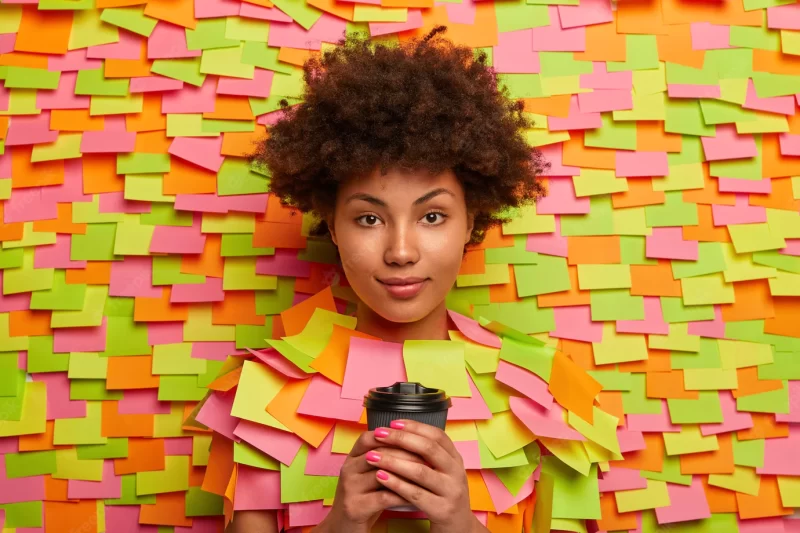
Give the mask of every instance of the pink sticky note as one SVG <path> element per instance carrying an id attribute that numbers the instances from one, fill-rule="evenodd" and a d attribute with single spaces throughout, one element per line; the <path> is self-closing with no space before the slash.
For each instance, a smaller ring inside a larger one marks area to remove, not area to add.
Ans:
<path id="1" fill-rule="evenodd" d="M 725 49 L 730 48 L 730 26 L 726 25 L 716 25 L 706 22 L 694 22 L 690 26 L 692 49 L 699 50 Z"/>
<path id="2" fill-rule="evenodd" d="M 599 112 L 607 112 L 617 110 L 628 110 L 633 108 L 632 93 L 630 89 L 596 89 L 592 92 L 578 94 L 578 102 L 580 111 L 584 113 Z"/>
<path id="3" fill-rule="evenodd" d="M 725 323 L 722 318 L 721 310 L 719 305 L 714 305 L 715 316 L 715 320 L 709 320 L 689 322 L 687 331 L 689 335 L 697 335 L 701 336 L 721 339 L 725 339 Z"/>
<path id="4" fill-rule="evenodd" d="M 788 133 L 781 133 L 779 136 L 780 154 L 794 156 L 800 155 L 800 135 Z"/>
<path id="5" fill-rule="evenodd" d="M 239 10 L 239 16 L 245 18 L 249 18 L 261 20 L 266 20 L 276 22 L 292 22 L 291 18 L 276 7 L 269 8 L 257 5 L 247 2 L 241 2 Z M 323 31 L 323 28 L 320 28 L 316 31 Z"/>
<path id="6" fill-rule="evenodd" d="M 314 500 L 312 501 L 293 503 L 288 504 L 288 523 L 290 527 L 298 527 L 313 526 L 319 524 L 332 510 L 331 506 L 324 506 L 322 500 Z"/>
<path id="7" fill-rule="evenodd" d="M 8 479 L 6 472 L 6 464 L 5 460 L 0 460 L 0 504 L 6 504 L 37 501 L 45 500 L 45 493 L 44 476 L 36 476 Z"/>
<path id="8" fill-rule="evenodd" d="M 536 206 L 537 214 L 589 214 L 591 206 L 589 197 L 578 198 L 576 197 L 573 180 L 560 177 L 549 177 L 547 188 L 547 195 L 537 201 Z"/>
<path id="9" fill-rule="evenodd" d="M 370 36 L 376 36 L 392 34 L 410 30 L 418 29 L 423 27 L 423 19 L 421 9 L 407 9 L 406 22 L 369 22 Z"/>
<path id="10" fill-rule="evenodd" d="M 574 166 L 568 166 L 563 163 L 563 143 L 558 143 L 540 147 L 539 151 L 550 164 L 547 174 L 549 176 L 565 176 L 570 177 L 580 175 L 580 167 Z"/>
<path id="11" fill-rule="evenodd" d="M 267 98 L 270 94 L 271 88 L 274 75 L 274 71 L 259 68 L 255 68 L 253 79 L 244 79 L 224 77 L 219 77 L 217 85 L 217 94 L 257 97 L 258 98 Z"/>
<path id="12" fill-rule="evenodd" d="M 286 465 L 290 465 L 303 443 L 301 439 L 294 434 L 289 432 L 279 430 L 262 424 L 250 422 L 246 420 L 241 420 L 234 431 L 234 435 Z"/>
<path id="13" fill-rule="evenodd" d="M 723 423 L 715 424 L 701 424 L 701 433 L 705 436 L 731 432 L 752 428 L 754 424 L 750 413 L 737 411 L 736 401 L 730 391 L 719 391 L 718 395 L 723 416 Z"/>
<path id="14" fill-rule="evenodd" d="M 454 444 L 457 450 L 461 456 L 466 470 L 481 470 L 479 447 L 479 444 L 477 440 L 472 441 L 455 441 Z"/>
<path id="15" fill-rule="evenodd" d="M 109 290 L 109 296 L 116 296 L 157 298 L 161 297 L 162 287 L 152 287 L 152 257 L 126 256 L 123 261 L 116 261 L 112 263 Z"/>
<path id="16" fill-rule="evenodd" d="M 755 157 L 757 154 L 757 147 L 752 135 L 739 135 L 736 131 L 735 126 L 730 124 L 717 125 L 715 137 L 701 137 L 704 153 L 707 160 L 711 161 Z"/>
<path id="17" fill-rule="evenodd" d="M 583 306 L 573 306 L 557 307 L 553 309 L 556 328 L 550 335 L 551 337 L 588 342 L 601 342 L 602 338 L 603 322 L 592 322 L 591 317 L 591 309 L 589 305 Z"/>
<path id="18" fill-rule="evenodd" d="M 85 70 L 94 70 L 102 68 L 103 64 L 102 60 L 96 59 L 87 59 L 87 53 L 88 49 L 78 49 L 76 50 L 71 50 L 62 55 L 51 55 L 47 56 L 48 62 L 48 70 L 63 72 Z"/>
<path id="19" fill-rule="evenodd" d="M 150 253 L 187 254 L 201 254 L 205 248 L 206 235 L 202 234 L 200 230 L 200 223 L 189 227 L 177 226 L 156 226 L 154 230 L 149 250 Z"/>
<path id="20" fill-rule="evenodd" d="M 6 150 L 4 154 L 0 155 L 0 179 L 7 179 L 11 178 L 12 159 L 11 158 L 11 149 Z"/>
<path id="21" fill-rule="evenodd" d="M 107 130 L 103 131 L 89 131 L 83 132 L 80 149 L 81 153 L 129 153 L 134 151 L 136 138 L 136 132 L 118 131 Z M 108 118 L 104 119 L 108 122 Z"/>
<path id="22" fill-rule="evenodd" d="M 494 60 L 494 66 L 499 73 L 540 73 L 539 53 L 532 49 L 533 35 L 531 28 L 515 31 L 498 33 L 498 44 L 493 48 Z"/>
<path id="23" fill-rule="evenodd" d="M 140 510 L 139 506 L 108 506 L 105 510 L 106 527 L 106 531 L 113 531 L 116 533 L 157 533 L 159 528 L 153 525 L 139 525 L 139 514 Z"/>
<path id="24" fill-rule="evenodd" d="M 170 402 L 159 402 L 157 390 L 153 389 L 141 389 L 139 390 L 127 390 L 123 391 L 123 397 L 118 403 L 118 414 L 170 414 Z"/>
<path id="25" fill-rule="evenodd" d="M 738 224 L 763 223 L 767 221 L 766 208 L 761 206 L 755 206 L 749 205 L 749 194 L 738 193 L 736 196 L 736 203 L 734 206 L 722 205 L 712 205 L 712 215 L 714 226 L 722 226 Z"/>
<path id="26" fill-rule="evenodd" d="M 277 110 L 258 116 L 256 123 L 263 125 L 273 125 L 283 118 L 285 114 L 282 110 Z"/>
<path id="27" fill-rule="evenodd" d="M 348 456 L 348 454 L 332 453 L 334 430 L 332 428 L 317 448 L 310 447 L 306 464 L 305 475 L 329 476 L 339 476 L 341 468 Z"/>
<path id="28" fill-rule="evenodd" d="M 527 370 L 500 359 L 495 376 L 496 380 L 518 391 L 534 401 L 544 408 L 549 409 L 552 407 L 554 399 L 548 389 L 548 384 L 538 376 Z"/>
<path id="29" fill-rule="evenodd" d="M 788 382 L 789 402 L 789 408 L 790 412 L 787 414 L 775 414 L 776 421 L 781 422 L 797 423 L 800 422 L 800 381 L 795 380 L 791 380 Z"/>
<path id="30" fill-rule="evenodd" d="M 500 338 L 494 333 L 484 328 L 475 320 L 452 310 L 448 310 L 448 315 L 460 332 L 463 335 L 472 341 L 483 345 L 495 348 L 501 348 L 501 343 Z"/>
<path id="31" fill-rule="evenodd" d="M 14 453 L 18 453 L 19 450 L 18 445 L 18 437 L 4 437 L 0 438 L 0 454 Z"/>
<path id="32" fill-rule="evenodd" d="M 56 244 L 39 246 L 35 248 L 34 257 L 34 268 L 58 268 L 62 269 L 75 268 L 85 268 L 87 261 L 74 261 L 70 259 L 71 243 L 71 234 L 56 234 Z M 70 351 L 82 351 L 80 350 L 67 350 Z"/>
<path id="33" fill-rule="evenodd" d="M 182 437 L 180 438 L 171 438 L 165 439 L 165 455 L 170 456 L 180 456 L 193 455 L 193 439 L 190 437 Z"/>
<path id="34" fill-rule="evenodd" d="M 37 91 L 37 107 L 41 109 L 89 109 L 90 105 L 90 96 L 79 96 L 75 95 L 75 88 L 77 77 L 77 72 L 66 72 L 61 74 L 58 86 L 56 90 L 48 91 Z"/>
<path id="35" fill-rule="evenodd" d="M 212 77 L 207 77 L 200 87 L 192 85 L 187 85 L 182 89 L 178 91 L 171 91 L 162 95 L 162 101 L 161 112 L 164 114 L 177 113 L 197 113 L 212 112 L 215 110 L 216 82 Z"/>
<path id="36" fill-rule="evenodd" d="M 644 297 L 645 320 L 621 320 L 616 322 L 616 329 L 617 333 L 632 333 L 645 334 L 668 335 L 669 331 L 669 325 L 665 322 L 661 305 L 661 301 L 659 297 Z"/>
<path id="37" fill-rule="evenodd" d="M 678 484 L 667 483 L 670 505 L 666 507 L 659 507 L 655 509 L 658 524 L 664 524 L 709 518 L 711 514 L 700 476 L 694 476 L 690 487 Z"/>
<path id="38" fill-rule="evenodd" d="M 634 431 L 649 432 L 681 432 L 681 426 L 672 424 L 670 418 L 666 400 L 661 400 L 661 411 L 657 414 L 630 414 L 626 415 L 627 421 L 627 428 Z"/>
<path id="39" fill-rule="evenodd" d="M 51 143 L 56 141 L 58 137 L 58 131 L 51 131 L 49 126 L 50 124 L 50 111 L 44 111 L 37 115 L 20 115 L 14 116 L 14 120 L 10 121 L 5 142 L 6 147 L 24 145 Z"/>
<path id="40" fill-rule="evenodd" d="M 603 125 L 600 112 L 589 112 L 585 113 L 580 110 L 577 95 L 573 95 L 570 100 L 569 114 L 566 118 L 560 117 L 548 117 L 548 126 L 550 131 L 582 130 L 599 128 Z"/>
<path id="41" fill-rule="evenodd" d="M 580 87 L 591 89 L 616 89 L 632 91 L 632 71 L 612 72 L 607 72 L 606 62 L 593 61 L 593 72 L 589 74 L 580 74 Z"/>
<path id="42" fill-rule="evenodd" d="M 444 4 L 448 19 L 452 23 L 473 25 L 475 22 L 477 8 L 475 4 L 476 0 L 465 0 L 459 4 L 448 3 Z M 442 5 L 438 2 L 435 2 L 435 5 Z"/>
<path id="43" fill-rule="evenodd" d="M 726 192 L 754 194 L 768 194 L 772 192 L 771 181 L 770 177 L 759 180 L 751 180 L 731 178 L 726 178 L 720 177 L 718 180 L 718 188 L 720 192 Z M 797 155 L 800 155 L 799 151 Z"/>
<path id="44" fill-rule="evenodd" d="M 170 295 L 170 303 L 176 303 L 219 302 L 224 300 L 223 282 L 223 278 L 215 278 L 208 276 L 203 284 L 175 284 Z"/>
<path id="45" fill-rule="evenodd" d="M 99 213 L 118 213 L 139 214 L 151 212 L 151 202 L 128 200 L 124 199 L 124 192 L 111 192 L 99 194 Z"/>
<path id="46" fill-rule="evenodd" d="M 559 405 L 554 403 L 549 410 L 529 399 L 511 396 L 508 400 L 512 411 L 522 423 L 538 436 L 567 440 L 586 441 L 585 437 L 575 430 L 569 427 L 565 420 L 565 410 Z"/>
<path id="47" fill-rule="evenodd" d="M 235 395 L 233 392 L 226 392 L 216 391 L 208 396 L 202 407 L 196 416 L 196 420 L 201 423 L 231 440 L 235 440 L 233 432 L 238 424 L 239 419 L 230 415 Z"/>
<path id="48" fill-rule="evenodd" d="M 191 58 L 201 56 L 202 50 L 188 50 L 186 40 L 186 33 L 184 28 L 167 22 L 159 21 L 151 33 L 147 41 L 147 56 L 149 60 L 158 59 Z"/>
<path id="49" fill-rule="evenodd" d="M 549 6 L 550 26 L 536 27 L 532 29 L 533 37 L 533 50 L 538 51 L 563 51 L 568 52 L 585 51 L 586 47 L 586 36 L 585 27 L 565 28 L 561 25 L 558 6 Z"/>
<path id="50" fill-rule="evenodd" d="M 654 152 L 632 151 L 618 150 L 616 153 L 616 176 L 621 177 L 636 177 L 667 176 L 669 173 L 668 161 L 666 152 Z"/>
<path id="51" fill-rule="evenodd" d="M 10 94 L 10 89 L 7 89 L 3 86 L 0 90 L 0 110 L 4 111 L 8 110 Z"/>
<path id="52" fill-rule="evenodd" d="M 5 522 L 5 510 L 3 509 L 4 510 L 0 510 L 0 530 L 2 530 L 4 526 Z M 11 50 L 13 50 L 13 43 L 12 41 Z M 0 48 L 1 51 L 3 49 L 1 48 Z"/>
<path id="53" fill-rule="evenodd" d="M 613 21 L 612 9 L 610 0 L 584 0 L 579 5 L 573 6 L 559 5 L 558 10 L 562 28 L 570 28 L 605 23 Z"/>
<path id="54" fill-rule="evenodd" d="M 799 521 L 794 520 L 789 517 L 776 517 L 749 519 L 743 520 L 737 517 L 738 529 L 739 533 L 791 533 L 796 529 L 789 529 L 789 525 Z"/>
<path id="55" fill-rule="evenodd" d="M 717 85 L 685 84 L 668 84 L 668 96 L 671 98 L 706 98 L 711 99 L 720 98 L 721 94 L 721 88 Z"/>
<path id="56" fill-rule="evenodd" d="M 32 293 L 28 292 L 10 295 L 3 295 L 0 290 L 0 312 L 7 312 L 25 310 L 30 309 L 30 305 Z M 3 274 L 2 270 L 0 270 L 0 287 L 2 286 Z"/>
<path id="57" fill-rule="evenodd" d="M 342 397 L 361 401 L 370 388 L 390 385 L 396 382 L 403 382 L 407 380 L 403 358 L 402 344 L 362 338 L 353 336 L 351 339 L 342 387 Z"/>
<path id="58" fill-rule="evenodd" d="M 125 30 L 119 30 L 119 38 L 118 42 L 88 47 L 87 58 L 133 60 L 139 60 L 141 57 L 143 37 Z"/>
<path id="59" fill-rule="evenodd" d="M 451 397 L 452 405 L 447 414 L 447 420 L 487 420 L 492 418 L 492 414 L 481 395 L 470 374 L 465 371 L 472 396 L 470 397 Z"/>
<path id="60" fill-rule="evenodd" d="M 617 436 L 620 446 L 621 453 L 626 453 L 632 451 L 644 450 L 647 447 L 643 437 L 643 433 L 639 431 L 633 431 L 621 428 L 617 428 Z"/>
<path id="61" fill-rule="evenodd" d="M 682 227 L 656 227 L 652 229 L 652 234 L 646 237 L 646 257 L 653 259 L 666 259 L 689 260 L 697 261 L 698 257 L 698 242 L 683 240 Z"/>
<path id="62" fill-rule="evenodd" d="M 786 247 L 779 250 L 781 254 L 788 255 L 796 256 L 800 256 L 800 239 L 786 239 Z"/>
<path id="63" fill-rule="evenodd" d="M 308 375 L 293 363 L 281 355 L 278 351 L 273 348 L 269 348 L 256 351 L 248 348 L 247 351 L 266 364 L 288 378 L 293 379 L 306 379 Z"/>
<path id="64" fill-rule="evenodd" d="M 177 210 L 219 213 L 227 213 L 231 211 L 259 213 L 265 213 L 269 194 L 238 195 L 221 197 L 215 194 L 178 194 L 173 208 Z"/>
<path id="65" fill-rule="evenodd" d="M 183 330 L 184 322 L 180 321 L 168 321 L 164 322 L 147 322 L 148 336 L 148 343 L 152 346 L 167 344 L 183 343 Z"/>
<path id="66" fill-rule="evenodd" d="M 33 380 L 46 383 L 47 393 L 47 420 L 63 419 L 68 418 L 86 418 L 86 401 L 82 400 L 78 400 L 74 401 L 70 400 L 70 387 L 66 372 L 55 372 L 53 373 L 39 373 L 31 375 Z"/>
<path id="67" fill-rule="evenodd" d="M 236 484 L 236 491 L 237 495 L 234 502 L 234 511 L 269 509 L 281 509 L 285 507 L 280 501 L 280 472 L 252 467 L 240 464 Z"/>
<path id="68" fill-rule="evenodd" d="M 568 257 L 568 242 L 566 237 L 561 236 L 560 227 L 560 216 L 555 216 L 555 231 L 552 233 L 532 234 L 528 234 L 526 242 L 526 250 L 555 256 Z"/>
<path id="69" fill-rule="evenodd" d="M 767 28 L 774 29 L 800 30 L 800 6 L 793 4 L 785 5 L 767 8 Z"/>
<path id="70" fill-rule="evenodd" d="M 36 221 L 37 220 L 53 220 L 57 218 L 57 203 L 52 201 L 47 200 L 42 197 L 43 191 L 46 187 L 33 187 L 29 188 L 15 189 L 13 193 L 9 199 L 5 201 L 4 214 L 4 222 L 7 223 Z"/>
<path id="71" fill-rule="evenodd" d="M 7 33 L 5 34 L 0 34 L 0 54 L 4 54 L 9 53 L 13 51 L 16 39 L 16 33 Z"/>
<path id="72" fill-rule="evenodd" d="M 228 355 L 241 355 L 247 352 L 243 350 L 237 350 L 235 346 L 235 342 L 227 342 L 222 341 L 218 342 L 192 342 L 192 348 L 191 357 L 201 359 L 225 361 Z"/>
<path id="73" fill-rule="evenodd" d="M 793 95 L 763 98 L 757 96 L 755 86 L 753 81 L 749 78 L 745 103 L 741 106 L 744 108 L 772 113 L 789 115 L 794 114 L 795 108 L 795 99 Z"/>
<path id="74" fill-rule="evenodd" d="M 212 18 L 232 16 L 238 15 L 242 3 L 237 0 L 195 0 L 194 4 L 195 18 L 199 19 L 206 18 Z"/>
<path id="75" fill-rule="evenodd" d="M 224 526 L 224 517 L 193 517 L 191 527 L 184 527 L 176 526 L 174 529 L 174 533 L 219 533 Z"/>
<path id="76" fill-rule="evenodd" d="M 56 353 L 77 352 L 103 352 L 106 348 L 106 340 L 107 318 L 103 316 L 102 325 L 94 327 L 60 328 L 54 329 L 53 351 Z"/>
<path id="77" fill-rule="evenodd" d="M 321 50 L 321 42 L 334 43 L 341 38 L 346 26 L 346 21 L 324 11 L 320 17 L 308 31 L 294 21 L 283 24 L 271 25 L 267 44 L 271 47 L 290 47 L 308 50 Z M 259 7 L 248 4 L 248 10 L 262 12 L 267 8 L 255 9 Z M 270 16 L 274 17 L 282 15 L 276 7 Z"/>
<path id="78" fill-rule="evenodd" d="M 225 157 L 219 154 L 222 150 L 222 135 L 218 137 L 175 137 L 169 147 L 169 153 L 191 163 L 214 172 L 218 172 Z"/>
<path id="79" fill-rule="evenodd" d="M 363 411 L 362 399 L 348 399 L 341 396 L 342 388 L 336 383 L 319 374 L 315 374 L 312 379 L 297 409 L 299 414 L 317 417 L 357 422 L 360 418 Z"/>
<path id="80" fill-rule="evenodd" d="M 92 202 L 92 195 L 87 195 L 83 193 L 83 166 L 82 159 L 72 159 L 64 161 L 64 182 L 58 185 L 43 187 L 41 197 L 42 201 L 48 203 Z"/>
<path id="81" fill-rule="evenodd" d="M 601 474 L 601 478 L 598 480 L 599 492 L 603 493 L 608 492 L 614 492 L 624 490 L 632 490 L 646 488 L 647 484 L 647 480 L 641 476 L 640 470 L 627 468 L 615 467 L 611 467 L 609 471 Z"/>
<path id="82" fill-rule="evenodd" d="M 114 468 L 114 462 L 111 460 L 104 460 L 102 481 L 98 482 L 69 479 L 66 496 L 70 499 L 117 499 L 121 497 L 121 476 L 115 475 Z"/>
<path id="83" fill-rule="evenodd" d="M 522 487 L 516 495 L 511 494 L 502 482 L 492 470 L 488 469 L 483 469 L 480 471 L 497 513 L 504 512 L 517 503 L 525 499 L 533 492 L 534 484 L 533 474 L 526 480 Z"/>
<path id="84" fill-rule="evenodd" d="M 155 75 L 148 77 L 137 77 L 131 78 L 129 89 L 129 93 L 161 92 L 162 91 L 176 91 L 181 89 L 185 86 L 183 81 Z"/>
<path id="85" fill-rule="evenodd" d="M 267 275 L 284 276 L 302 278 L 309 278 L 311 275 L 311 262 L 298 259 L 298 250 L 294 249 L 275 249 L 274 255 L 256 257 L 256 274 Z"/>

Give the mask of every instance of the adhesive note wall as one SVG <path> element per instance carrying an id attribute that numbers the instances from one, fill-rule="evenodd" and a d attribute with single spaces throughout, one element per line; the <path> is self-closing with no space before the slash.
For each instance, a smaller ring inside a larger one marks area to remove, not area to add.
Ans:
<path id="1" fill-rule="evenodd" d="M 279 313 L 329 286 L 337 271 L 333 246 L 306 240 L 306 224 L 268 194 L 268 177 L 249 168 L 246 157 L 276 117 L 280 99 L 302 94 L 302 62 L 353 29 L 403 41 L 446 23 L 449 39 L 488 53 L 502 83 L 536 121 L 526 138 L 549 159 L 548 196 L 468 253 L 449 301 L 451 308 L 504 323 L 559 348 L 603 386 L 595 403 L 595 426 L 568 418 L 583 434 L 608 435 L 602 424 L 617 417 L 620 460 L 600 461 L 598 477 L 550 461 L 541 476 L 575 476 L 575 483 L 557 484 L 537 502 L 536 526 L 573 532 L 587 496 L 601 491 L 598 530 L 653 531 L 665 523 L 680 531 L 800 532 L 788 516 L 800 505 L 800 167 L 800 6 L 785 0 L 545 0 L 356 2 L 251 0 L 0 0 L 0 526 L 4 532 L 221 532 L 224 496 L 202 490 L 213 438 L 208 430 L 184 424 L 230 356 L 269 346 L 266 340 L 292 334 Z M 512 411 L 541 428 L 544 441 L 570 430 L 560 418 L 532 411 L 528 398 L 499 406 L 479 377 L 488 360 L 475 351 L 464 354 L 476 380 L 441 378 L 464 395 L 481 392 L 494 412 Z M 278 428 L 280 424 L 263 406 L 282 388 L 253 372 L 244 373 L 240 387 L 252 386 L 264 405 L 223 405 L 213 408 Z M 532 374 L 504 360 L 497 377 L 540 403 L 550 394 L 533 388 Z M 238 442 L 233 451 L 236 462 L 277 471 L 277 461 Z M 317 499 L 332 495 L 330 465 L 311 453 L 307 463 L 321 479 Z M 333 349 L 312 364 L 343 376 L 344 362 Z M 356 435 L 342 431 L 332 440 L 333 452 L 348 450 Z M 494 426 L 479 427 L 483 439 L 506 419 L 501 414 Z M 275 498 L 278 474 L 263 491 Z M 505 531 L 502 520 L 490 519 L 492 531 Z M 539 510 L 552 499 L 552 518 Z"/>

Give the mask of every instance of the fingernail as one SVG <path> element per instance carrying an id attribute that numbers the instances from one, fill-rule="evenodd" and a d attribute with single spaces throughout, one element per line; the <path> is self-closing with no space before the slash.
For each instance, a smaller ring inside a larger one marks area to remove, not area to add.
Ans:
<path id="1" fill-rule="evenodd" d="M 369 462 L 377 462 L 380 460 L 381 456 L 378 452 L 371 451 L 366 454 L 366 460 Z"/>
<path id="2" fill-rule="evenodd" d="M 389 433 L 389 431 L 385 428 L 379 428 L 374 431 L 375 437 L 380 438 L 384 438 L 388 437 Z"/>
<path id="3" fill-rule="evenodd" d="M 405 427 L 405 423 L 401 421 L 397 420 L 395 420 L 390 423 L 390 427 L 394 428 L 395 429 L 402 429 Z"/>
<path id="4" fill-rule="evenodd" d="M 382 480 L 385 481 L 389 479 L 389 475 L 385 472 L 381 470 L 379 470 L 376 475 L 377 475 L 377 478 Z"/>

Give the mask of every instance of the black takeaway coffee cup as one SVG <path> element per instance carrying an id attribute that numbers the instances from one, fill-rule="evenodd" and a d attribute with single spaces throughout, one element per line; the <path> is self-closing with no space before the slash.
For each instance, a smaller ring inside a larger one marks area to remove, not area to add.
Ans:
<path id="1" fill-rule="evenodd" d="M 415 382 L 396 382 L 392 386 L 372 388 L 364 398 L 363 405 L 367 411 L 368 430 L 373 430 L 380 427 L 388 427 L 391 421 L 399 419 L 414 420 L 437 427 L 444 430 L 448 411 L 452 404 L 451 400 L 442 389 L 429 388 Z"/>

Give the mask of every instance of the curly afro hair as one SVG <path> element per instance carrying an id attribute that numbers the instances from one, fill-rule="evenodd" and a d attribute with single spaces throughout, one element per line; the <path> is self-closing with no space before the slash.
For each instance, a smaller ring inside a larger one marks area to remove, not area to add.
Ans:
<path id="1" fill-rule="evenodd" d="M 441 38 L 447 27 L 438 25 L 422 39 L 415 39 L 396 45 L 377 44 L 358 31 L 339 41 L 338 46 L 306 61 L 303 67 L 305 86 L 301 103 L 291 106 L 285 98 L 279 102 L 283 115 L 270 129 L 250 160 L 270 176 L 270 191 L 279 197 L 284 205 L 317 215 L 321 220 L 310 233 L 318 237 L 329 233 L 324 220 L 333 213 L 338 185 L 351 177 L 367 175 L 379 167 L 383 176 L 392 168 L 436 174 L 451 168 L 464 188 L 468 210 L 474 214 L 474 229 L 470 244 L 481 243 L 488 228 L 508 221 L 510 211 L 531 203 L 544 194 L 544 187 L 538 178 L 548 166 L 541 153 L 527 144 L 522 130 L 533 125 L 523 112 L 523 102 L 509 99 L 507 87 L 498 85 L 495 70 L 487 64 L 486 54 Z"/>

